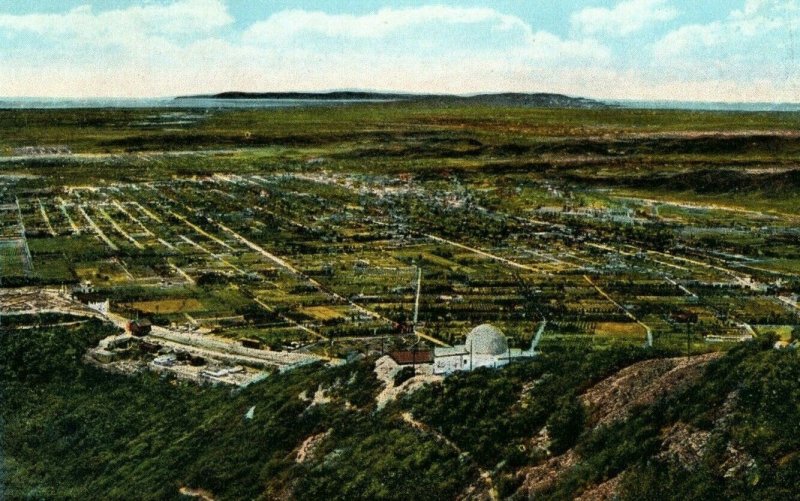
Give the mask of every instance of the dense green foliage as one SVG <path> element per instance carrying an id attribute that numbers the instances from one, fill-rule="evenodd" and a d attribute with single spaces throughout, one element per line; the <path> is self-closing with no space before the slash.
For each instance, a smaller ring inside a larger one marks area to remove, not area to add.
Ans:
<path id="1" fill-rule="evenodd" d="M 626 479 L 631 499 L 648 490 L 651 497 L 656 488 L 672 493 L 673 499 L 709 497 L 721 499 L 790 499 L 795 497 L 800 476 L 800 425 L 796 417 L 800 409 L 800 391 L 797 384 L 800 379 L 800 360 L 796 351 L 756 351 L 752 345 L 730 354 L 712 367 L 709 375 L 684 393 L 672 396 L 657 409 L 650 410 L 645 419 L 656 425 L 664 421 L 681 420 L 712 432 L 708 450 L 701 463 L 694 468 L 674 462 L 653 462 L 640 465 Z M 730 445 L 748 459 L 736 469 L 730 465 Z M 719 410 L 727 405 L 727 412 L 721 415 Z M 662 418 L 657 414 L 663 409 Z"/>
<path id="2" fill-rule="evenodd" d="M 76 328 L 0 332 L 0 381 L 3 403 L 0 414 L 3 421 L 2 448 L 5 455 L 6 494 L 10 497 L 94 499 L 123 498 L 171 499 L 179 497 L 178 488 L 184 485 L 208 489 L 221 499 L 281 497 L 281 491 L 301 479 L 296 497 L 353 499 L 353 493 L 388 498 L 406 497 L 423 498 L 432 493 L 453 495 L 472 473 L 453 452 L 441 448 L 400 424 L 394 416 L 375 416 L 373 398 L 377 386 L 369 361 L 335 369 L 310 367 L 274 377 L 237 393 L 225 388 L 198 387 L 145 374 L 132 377 L 111 375 L 79 361 L 86 348 L 110 332 L 108 327 L 93 322 Z M 332 430 L 329 460 L 301 465 L 295 463 L 293 451 L 310 435 Z M 332 404 L 314 405 L 298 397 L 305 392 L 311 396 L 320 388 L 328 389 Z M 424 482 L 418 477 L 428 470 L 447 472 L 447 476 L 425 475 Z M 243 418 L 251 406 L 256 406 L 253 420 Z M 341 475 L 342 470 L 354 472 L 352 477 Z M 394 484 L 387 480 L 396 474 Z"/>
<path id="3" fill-rule="evenodd" d="M 444 384 L 413 395 L 408 399 L 415 416 L 439 429 L 464 449 L 470 452 L 480 464 L 488 468 L 515 455 L 519 444 L 537 433 L 556 409 L 572 404 L 563 402 L 564 396 L 575 395 L 586 389 L 594 382 L 636 361 L 655 355 L 638 348 L 622 348 L 615 350 L 581 353 L 570 349 L 554 350 L 534 363 L 517 363 L 502 371 L 481 370 L 448 378 Z M 559 424 L 569 427 L 571 418 L 563 422 L 562 418 L 555 417 Z"/>
<path id="4" fill-rule="evenodd" d="M 795 350 L 776 351 L 756 342 L 741 346 L 708 366 L 704 376 L 620 421 L 593 429 L 578 396 L 594 383 L 628 365 L 660 354 L 642 349 L 583 351 L 565 349 L 498 371 L 482 370 L 449 378 L 376 411 L 373 398 L 379 388 L 369 360 L 333 369 L 314 366 L 275 376 L 243 390 L 194 386 L 148 374 L 127 377 L 108 374 L 81 362 L 83 350 L 113 329 L 93 321 L 74 327 L 0 331 L 0 377 L 2 433 L 6 495 L 10 498 L 123 498 L 178 499 L 180 486 L 203 488 L 221 499 L 274 498 L 325 499 L 445 499 L 454 497 L 478 481 L 479 469 L 492 472 L 501 495 L 512 495 L 520 485 L 519 472 L 544 460 L 542 452 L 521 448 L 546 425 L 551 435 L 550 452 L 556 455 L 574 447 L 581 459 L 541 496 L 566 499 L 622 473 L 621 494 L 627 499 L 702 499 L 792 499 L 800 476 L 800 426 L 796 418 L 800 405 L 800 358 Z M 678 422 L 709 434 L 704 453 L 694 462 L 682 462 L 663 455 L 665 433 Z M 320 440 L 305 462 L 296 462 L 296 452 L 312 436 Z M 400 414 L 409 412 L 432 431 L 419 430 L 404 422 Z M 312 406 L 311 396 L 322 389 L 331 402 Z M 454 446 L 443 443 L 433 433 L 446 437 Z M 244 416 L 255 405 L 253 420 Z M 734 449 L 740 460 L 730 459 Z"/>
<path id="5" fill-rule="evenodd" d="M 623 499 L 794 499 L 800 474 L 800 427 L 796 418 L 800 405 L 800 392 L 797 387 L 800 376 L 800 358 L 795 350 L 777 351 L 756 343 L 749 343 L 733 350 L 726 356 L 710 364 L 703 377 L 692 384 L 658 401 L 655 405 L 637 410 L 629 419 L 595 429 L 585 435 L 577 446 L 583 460 L 548 494 L 554 498 L 561 498 L 621 474 Z M 683 460 L 661 453 L 663 440 L 673 434 L 676 423 L 687 426 L 697 433 L 708 433 L 704 452 L 692 461 Z"/>

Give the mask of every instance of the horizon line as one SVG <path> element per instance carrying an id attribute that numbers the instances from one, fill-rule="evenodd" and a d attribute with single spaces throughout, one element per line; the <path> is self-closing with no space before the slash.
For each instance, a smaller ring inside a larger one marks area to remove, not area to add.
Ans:
<path id="1" fill-rule="evenodd" d="M 504 90 L 471 92 L 467 93 L 420 92 L 397 90 L 378 90 L 368 89 L 341 88 L 337 89 L 311 90 L 279 90 L 253 91 L 229 90 L 216 92 L 166 95 L 130 96 L 117 95 L 105 96 L 100 95 L 94 96 L 0 96 L 0 102 L 5 100 L 144 100 L 190 98 L 202 98 L 213 99 L 215 95 L 230 93 L 255 94 L 317 94 L 322 95 L 339 92 L 353 92 L 392 95 L 458 97 L 466 97 L 487 96 L 508 94 L 523 95 L 559 95 L 579 99 L 588 99 L 604 103 L 680 103 L 734 105 L 738 104 L 759 105 L 800 105 L 800 101 L 724 100 L 681 99 L 669 98 L 650 99 L 633 97 L 625 98 L 607 98 L 548 91 L 516 91 Z"/>

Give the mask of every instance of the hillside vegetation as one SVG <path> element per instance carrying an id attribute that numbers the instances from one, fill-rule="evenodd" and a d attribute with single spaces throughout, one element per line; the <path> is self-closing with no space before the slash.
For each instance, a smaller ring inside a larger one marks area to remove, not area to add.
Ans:
<path id="1" fill-rule="evenodd" d="M 190 385 L 146 374 L 130 377 L 109 375 L 81 362 L 83 350 L 108 333 L 110 327 L 94 322 L 73 328 L 6 331 L 0 335 L 0 392 L 6 495 L 10 498 L 126 498 L 133 492 L 145 499 L 179 499 L 181 489 L 200 489 L 218 499 L 438 499 L 487 496 L 492 491 L 504 497 L 556 499 L 616 492 L 624 499 L 674 498 L 715 499 L 792 498 L 800 473 L 798 421 L 800 363 L 796 351 L 776 351 L 753 341 L 720 356 L 705 356 L 690 363 L 664 358 L 670 355 L 636 348 L 598 351 L 553 350 L 532 361 L 516 363 L 502 371 L 483 370 L 447 378 L 377 412 L 374 399 L 380 388 L 369 359 L 332 370 L 314 366 L 274 377 L 241 391 Z M 254 407 L 252 420 L 244 417 Z"/>

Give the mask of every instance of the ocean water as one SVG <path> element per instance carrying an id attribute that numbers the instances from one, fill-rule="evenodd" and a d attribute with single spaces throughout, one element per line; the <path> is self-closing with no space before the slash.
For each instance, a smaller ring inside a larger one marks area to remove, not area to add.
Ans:
<path id="1" fill-rule="evenodd" d="M 192 98 L 175 99 L 171 97 L 161 98 L 6 98 L 0 97 L 0 109 L 69 109 L 92 108 L 181 108 L 186 109 L 269 108 L 304 107 L 343 104 L 362 102 L 384 102 L 384 100 L 344 100 L 284 99 L 226 99 Z"/>
<path id="2" fill-rule="evenodd" d="M 800 103 L 775 103 L 763 102 L 759 103 L 715 102 L 677 101 L 649 101 L 627 100 L 605 100 L 606 103 L 626 108 L 665 110 L 673 109 L 678 110 L 707 111 L 729 111 L 752 112 L 800 112 Z"/>
<path id="3" fill-rule="evenodd" d="M 155 98 L 0 98 L 0 109 L 56 109 L 99 108 L 165 108 L 208 109 L 247 108 L 251 109 L 319 106 L 371 102 L 387 102 L 381 99 L 357 100 L 273 99 L 227 99 L 193 98 L 175 99 L 171 97 Z M 661 101 L 618 100 L 601 100 L 601 102 L 626 108 L 649 109 L 666 109 L 708 111 L 782 112 L 800 112 L 800 103 L 743 103 L 719 102 Z"/>

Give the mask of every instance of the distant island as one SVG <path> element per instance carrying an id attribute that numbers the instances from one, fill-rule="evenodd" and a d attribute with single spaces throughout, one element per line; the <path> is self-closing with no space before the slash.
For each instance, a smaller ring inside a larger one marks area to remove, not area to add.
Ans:
<path id="1" fill-rule="evenodd" d="M 326 101 L 422 101 L 440 103 L 467 103 L 500 106 L 515 106 L 553 108 L 579 108 L 583 109 L 608 108 L 613 106 L 596 100 L 551 93 L 507 93 L 481 94 L 468 96 L 429 94 L 389 93 L 362 91 L 300 92 L 244 92 L 232 91 L 215 94 L 180 96 L 176 100 L 190 99 L 249 100 L 293 100 Z"/>

